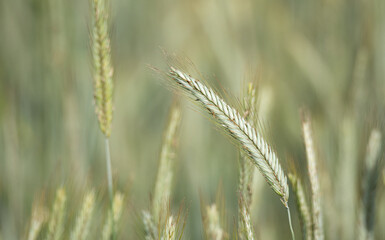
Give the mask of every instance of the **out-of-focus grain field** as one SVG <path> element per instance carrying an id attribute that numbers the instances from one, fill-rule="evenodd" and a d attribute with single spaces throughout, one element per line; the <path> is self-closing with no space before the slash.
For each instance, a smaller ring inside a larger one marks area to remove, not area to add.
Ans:
<path id="1" fill-rule="evenodd" d="M 118 228 L 118 239 L 145 239 L 142 211 L 151 209 L 159 160 L 175 92 L 170 90 L 157 72 L 150 70 L 148 64 L 169 71 L 162 49 L 188 57 L 205 78 L 205 82 L 219 90 L 228 102 L 236 108 L 240 108 L 248 82 L 256 79 L 257 116 L 263 127 L 258 128 L 274 149 L 286 174 L 294 173 L 302 179 L 309 207 L 312 203 L 312 188 L 308 176 L 307 159 L 301 123 L 301 109 L 306 109 L 311 119 L 319 182 L 323 224 L 325 239 L 385 239 L 385 203 L 383 194 L 385 179 L 382 162 L 384 146 L 385 118 L 385 0 L 321 0 L 317 1 L 283 0 L 184 0 L 180 1 L 164 0 L 133 1 L 111 0 L 110 32 L 114 73 L 114 111 L 110 141 L 114 189 L 123 194 L 122 213 Z M 40 217 L 45 220 L 37 239 L 45 239 L 49 231 L 49 222 L 57 191 L 63 188 L 66 193 L 62 239 L 69 239 L 76 226 L 86 195 L 95 197 L 95 205 L 90 224 L 88 239 L 98 239 L 108 216 L 109 202 L 105 164 L 104 140 L 94 111 L 91 39 L 92 31 L 92 9 L 88 0 L 1 0 L 0 5 L 0 240 L 27 239 L 32 223 L 33 209 L 40 205 Z M 239 196 L 239 148 L 182 95 L 180 100 L 181 118 L 174 158 L 170 208 L 175 218 L 182 207 L 179 227 L 185 223 L 182 239 L 236 239 Z M 254 194 L 250 213 L 255 239 L 290 239 L 290 231 L 285 208 L 257 170 L 251 189 Z M 224 238 L 210 238 L 206 221 L 215 212 L 213 206 L 216 201 Z M 295 195 L 291 184 L 289 202 L 296 239 L 301 239 L 302 235 Z M 358 229 L 365 225 L 373 227 L 374 236 L 362 236 Z M 375 157 L 375 170 L 371 169 L 370 159 Z M 373 144 L 379 144 L 378 153 L 373 153 Z"/>

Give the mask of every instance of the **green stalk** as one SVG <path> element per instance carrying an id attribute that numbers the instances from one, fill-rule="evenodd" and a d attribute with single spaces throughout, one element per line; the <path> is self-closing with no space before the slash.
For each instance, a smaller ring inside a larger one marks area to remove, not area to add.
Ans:
<path id="1" fill-rule="evenodd" d="M 285 207 L 287 208 L 288 217 L 290 229 L 292 238 L 292 240 L 295 240 L 295 237 L 293 228 L 292 223 L 290 210 L 289 206 Z"/>
<path id="2" fill-rule="evenodd" d="M 105 138 L 105 142 L 106 160 L 107 180 L 108 182 L 108 189 L 110 201 L 110 209 L 112 213 L 113 211 L 113 189 L 111 163 L 111 159 L 109 143 L 109 139 L 107 138 Z M 115 226 L 113 214 L 110 214 L 111 221 L 112 225 L 111 224 L 112 230 L 111 228 L 112 233 L 111 234 L 111 238 L 114 240 L 116 239 Z"/>

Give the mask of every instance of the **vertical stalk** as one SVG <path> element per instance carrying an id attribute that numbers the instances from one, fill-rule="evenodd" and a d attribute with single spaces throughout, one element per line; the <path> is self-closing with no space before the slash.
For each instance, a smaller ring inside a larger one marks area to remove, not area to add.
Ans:
<path id="1" fill-rule="evenodd" d="M 296 240 L 295 239 L 294 231 L 292 225 L 291 215 L 289 207 L 290 206 L 286 206 L 288 215 L 289 224 L 292 238 L 292 240 Z"/>
<path id="2" fill-rule="evenodd" d="M 111 161 L 110 150 L 109 143 L 109 139 L 107 138 L 105 138 L 105 143 L 106 161 L 107 179 L 108 183 L 108 187 L 109 195 L 111 205 L 112 207 L 113 199 L 113 189 L 112 178 Z"/>
<path id="3" fill-rule="evenodd" d="M 110 215 L 112 226 L 112 234 L 111 238 L 114 240 L 116 238 L 115 229 L 114 219 L 113 208 L 113 191 L 112 174 L 111 159 L 109 143 L 109 140 L 106 136 L 105 140 L 105 144 L 106 160 L 107 179 L 108 183 L 108 189 L 110 201 L 110 209 L 111 213 Z"/>

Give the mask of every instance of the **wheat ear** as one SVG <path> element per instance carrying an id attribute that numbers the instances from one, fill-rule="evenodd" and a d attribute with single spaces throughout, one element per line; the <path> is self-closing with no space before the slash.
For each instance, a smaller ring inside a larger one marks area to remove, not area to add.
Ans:
<path id="1" fill-rule="evenodd" d="M 144 227 L 145 237 L 146 240 L 154 240 L 158 238 L 158 233 L 157 228 L 153 220 L 151 213 L 147 211 L 143 211 L 142 214 L 142 219 Z"/>
<path id="2" fill-rule="evenodd" d="M 40 232 L 43 225 L 47 220 L 48 216 L 47 210 L 37 204 L 33 207 L 31 221 L 27 239 L 30 240 L 36 240 Z"/>
<path id="3" fill-rule="evenodd" d="M 119 223 L 122 214 L 124 195 L 119 192 L 115 193 L 112 206 L 112 210 L 110 209 L 108 213 L 108 218 L 107 216 L 106 222 L 103 228 L 102 237 L 103 240 L 109 240 L 114 237 L 117 237 L 113 235 L 115 235 L 117 231 L 117 227 Z"/>
<path id="4" fill-rule="evenodd" d="M 254 167 L 252 163 L 248 158 L 241 150 L 240 154 L 239 173 L 239 186 L 240 198 L 238 202 L 238 234 L 240 239 L 248 239 L 246 240 L 254 239 L 254 234 L 253 232 L 250 214 L 250 207 L 253 193 L 251 187 L 253 179 Z M 247 93 L 244 99 L 244 116 L 245 120 L 251 122 L 255 121 L 256 104 L 255 89 L 252 83 L 249 83 L 247 90 Z"/>
<path id="5" fill-rule="evenodd" d="M 224 237 L 225 233 L 220 224 L 220 219 L 219 212 L 218 212 L 216 204 L 214 204 L 210 206 L 207 206 L 206 210 L 205 225 L 205 230 L 207 239 L 212 240 L 220 240 L 224 239 Z"/>
<path id="6" fill-rule="evenodd" d="M 113 83 L 112 79 L 113 75 L 113 70 L 111 62 L 111 57 L 110 40 L 108 34 L 108 14 L 106 1 L 102 0 L 93 0 L 93 32 L 92 39 L 94 74 L 94 93 L 95 109 L 98 119 L 100 129 L 105 136 L 106 160 L 107 170 L 110 201 L 112 202 L 113 193 L 112 186 L 111 161 L 109 151 L 109 139 L 111 132 L 111 128 L 113 108 L 112 98 L 113 90 Z"/>
<path id="7" fill-rule="evenodd" d="M 84 199 L 82 208 L 80 213 L 76 220 L 75 227 L 72 233 L 71 234 L 71 240 L 84 240 L 87 238 L 89 231 L 91 221 L 95 203 L 95 195 L 93 190 L 86 195 Z"/>
<path id="8" fill-rule="evenodd" d="M 241 197 L 239 201 L 240 201 L 239 204 L 239 225 L 238 234 L 240 239 L 243 240 L 254 240 L 254 233 L 250 215 L 249 207 L 247 205 Z"/>
<path id="9" fill-rule="evenodd" d="M 92 48 L 94 71 L 93 78 L 94 76 L 94 91 L 95 111 L 98 118 L 99 126 L 105 137 L 106 165 L 108 186 L 111 211 L 112 209 L 114 192 L 113 190 L 111 161 L 109 139 L 111 132 L 113 109 L 113 102 L 112 98 L 113 94 L 113 69 L 111 61 L 111 48 L 108 28 L 109 22 L 109 0 L 92 0 L 93 6 L 93 30 L 91 42 L 92 44 Z M 113 219 L 111 219 L 113 240 L 115 238 L 115 232 Z"/>
<path id="10" fill-rule="evenodd" d="M 172 215 L 170 216 L 169 216 L 166 222 L 166 223 L 163 234 L 162 240 L 174 240 L 176 237 L 176 223 Z"/>
<path id="11" fill-rule="evenodd" d="M 100 129 L 107 138 L 110 136 L 112 119 L 113 107 L 112 99 L 113 89 L 113 68 L 111 62 L 111 51 L 108 27 L 108 8 L 106 0 L 93 0 L 93 28 L 92 41 L 94 73 L 94 92 L 95 108 L 99 123 Z"/>
<path id="12" fill-rule="evenodd" d="M 66 200 L 67 199 L 65 190 L 63 188 L 59 188 L 56 193 L 56 195 L 52 211 L 50 215 L 50 218 L 48 226 L 48 230 L 46 238 L 48 240 L 57 240 L 61 238 L 63 233 L 63 224 L 65 212 L 65 208 Z"/>
<path id="13" fill-rule="evenodd" d="M 231 107 L 212 90 L 199 81 L 184 73 L 172 67 L 170 68 L 169 77 L 175 81 L 179 86 L 199 102 L 213 115 L 215 120 L 219 122 L 221 127 L 240 144 L 241 148 L 249 157 L 257 167 L 275 193 L 276 192 L 281 198 L 281 200 L 287 210 L 291 234 L 293 239 L 295 239 L 294 232 L 292 226 L 290 210 L 288 204 L 289 190 L 286 177 L 275 153 L 262 137 L 235 109 Z"/>
<path id="14" fill-rule="evenodd" d="M 358 239 L 363 240 L 369 240 L 374 239 L 374 228 L 375 206 L 375 200 L 377 189 L 377 185 L 380 173 L 381 173 L 380 161 L 381 139 L 381 132 L 377 129 L 373 129 L 370 135 L 366 154 L 362 185 L 362 195 L 360 201 L 359 209 L 358 230 L 359 230 Z"/>
<path id="15" fill-rule="evenodd" d="M 249 208 L 251 203 L 252 197 L 251 185 L 253 180 L 254 168 L 253 164 L 248 158 L 248 156 L 241 151 L 240 154 L 240 172 L 239 189 L 241 193 L 245 203 Z M 248 86 L 247 93 L 244 100 L 244 119 L 252 123 L 255 121 L 256 104 L 255 89 L 251 82 Z"/>
<path id="16" fill-rule="evenodd" d="M 315 240 L 324 240 L 323 224 L 321 203 L 320 188 L 317 170 L 316 157 L 313 140 L 311 125 L 310 117 L 307 113 L 303 113 L 303 119 L 302 126 L 304 141 L 306 150 L 307 160 L 308 173 L 310 182 L 311 189 L 312 215 L 313 231 L 313 235 Z"/>
<path id="17" fill-rule="evenodd" d="M 181 86 L 180 87 L 186 91 L 206 108 L 215 118 L 221 125 L 221 127 L 233 137 L 240 145 L 243 150 L 255 164 L 271 187 L 281 198 L 282 203 L 287 207 L 288 207 L 289 190 L 286 177 L 273 150 L 262 137 L 235 109 L 231 107 L 223 100 L 211 89 L 207 87 L 199 81 L 184 73 L 172 67 L 168 75 Z"/>
<path id="18" fill-rule="evenodd" d="M 306 240 L 312 240 L 312 221 L 309 207 L 307 203 L 306 197 L 301 181 L 297 176 L 293 174 L 289 174 L 288 177 L 291 183 L 293 188 L 292 189 L 296 197 L 297 208 L 300 216 L 300 220 L 302 231 L 303 239 Z"/>
<path id="19" fill-rule="evenodd" d="M 175 155 L 175 150 L 177 139 L 177 135 L 181 120 L 181 112 L 179 107 L 176 103 L 171 109 L 170 115 L 170 119 L 167 127 L 165 131 L 164 137 L 163 144 L 160 156 L 157 176 L 155 184 L 154 194 L 152 208 L 152 215 L 155 222 L 158 223 L 161 216 L 161 210 L 167 209 L 168 205 L 168 201 L 171 193 L 171 189 L 173 174 L 173 167 Z"/>

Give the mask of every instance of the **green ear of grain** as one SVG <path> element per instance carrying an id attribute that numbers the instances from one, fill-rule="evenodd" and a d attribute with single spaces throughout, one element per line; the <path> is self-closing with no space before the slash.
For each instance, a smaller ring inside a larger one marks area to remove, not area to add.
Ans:
<path id="1" fill-rule="evenodd" d="M 296 197 L 296 203 L 299 214 L 300 221 L 301 225 L 302 235 L 304 240 L 312 240 L 313 238 L 312 227 L 312 219 L 308 203 L 307 202 L 305 193 L 302 184 L 301 180 L 295 175 L 293 174 L 289 174 L 288 177 L 293 187 L 292 189 Z"/>
<path id="2" fill-rule="evenodd" d="M 192 98 L 201 103 L 201 106 L 214 116 L 214 120 L 218 121 L 220 127 L 236 141 L 244 152 L 259 170 L 275 193 L 277 193 L 281 198 L 282 202 L 287 209 L 288 206 L 289 190 L 287 182 L 287 178 L 279 162 L 278 158 L 273 150 L 251 124 L 242 117 L 234 108 L 230 106 L 211 89 L 189 75 L 172 67 L 170 68 L 169 77 L 175 85 L 189 94 Z"/>
<path id="3" fill-rule="evenodd" d="M 252 199 L 252 184 L 254 172 L 254 166 L 248 158 L 246 154 L 240 151 L 239 174 L 239 186 L 240 198 L 238 202 L 238 235 L 241 240 L 245 239 L 248 240 L 254 239 L 254 235 L 252 227 L 251 219 L 249 211 Z M 246 121 L 254 122 L 256 119 L 255 112 L 256 114 L 256 95 L 255 97 L 256 90 L 252 83 L 249 83 L 247 90 L 246 96 L 244 98 L 244 117 Z"/>
<path id="4" fill-rule="evenodd" d="M 303 117 L 302 127 L 304 140 L 306 150 L 307 160 L 308 173 L 310 182 L 311 190 L 311 203 L 313 230 L 313 235 L 315 240 L 323 240 L 324 238 L 323 220 L 321 203 L 321 199 L 320 186 L 318 176 L 316 158 L 316 154 L 314 146 L 313 136 L 312 133 L 311 122 L 309 114 L 305 113 L 304 112 Z"/>
<path id="5" fill-rule="evenodd" d="M 109 0 L 92 0 L 93 14 L 93 28 L 91 42 L 92 47 L 93 65 L 94 92 L 95 110 L 98 120 L 100 128 L 105 137 L 106 164 L 108 187 L 111 208 L 112 208 L 114 195 L 112 177 L 111 157 L 110 155 L 109 138 L 111 133 L 111 129 L 113 113 L 113 68 L 111 58 L 111 50 L 109 34 Z M 112 235 L 115 236 L 114 219 L 110 220 Z"/>
<path id="6" fill-rule="evenodd" d="M 224 239 L 224 235 L 225 235 L 224 231 L 220 223 L 220 218 L 218 210 L 216 204 L 212 204 L 211 206 L 207 206 L 206 209 L 205 215 L 206 213 L 206 215 L 204 219 L 204 224 L 206 236 L 208 240 L 220 240 Z"/>
<path id="7" fill-rule="evenodd" d="M 71 240 L 86 240 L 89 232 L 90 224 L 92 219 L 92 215 L 94 210 L 95 200 L 95 195 L 93 190 L 86 195 L 84 199 L 82 208 L 80 213 L 76 220 L 75 227 L 72 233 L 71 234 Z"/>
<path id="8" fill-rule="evenodd" d="M 254 171 L 254 167 L 250 160 L 249 160 L 247 155 L 240 150 L 240 165 L 239 163 L 240 172 L 239 189 L 242 195 L 243 200 L 249 208 L 251 203 L 252 198 L 251 183 L 252 185 Z M 256 110 L 256 98 L 255 94 L 256 90 L 251 82 L 248 86 L 247 93 L 244 99 L 244 107 L 243 111 L 245 120 L 251 122 L 255 126 L 254 122 L 256 118 L 255 114 Z"/>
<path id="9" fill-rule="evenodd" d="M 113 69 L 111 61 L 111 51 L 108 27 L 108 10 L 107 1 L 103 0 L 92 0 L 93 6 L 93 29 L 91 43 L 92 41 L 92 50 L 94 70 L 93 76 L 94 78 L 94 93 L 95 109 L 98 119 L 100 128 L 107 139 L 111 133 L 111 128 L 113 109 L 113 102 L 112 98 L 113 94 Z"/>
<path id="10" fill-rule="evenodd" d="M 162 218 L 161 213 L 162 210 L 168 209 L 168 201 L 170 197 L 171 193 L 171 189 L 173 176 L 173 170 L 175 155 L 175 149 L 177 141 L 177 135 L 181 120 L 181 111 L 179 105 L 175 104 L 172 108 L 170 112 L 170 118 L 166 129 L 164 135 L 163 145 L 161 151 L 156 181 L 155 183 L 154 196 L 152 202 L 152 217 L 156 224 L 158 223 L 160 218 Z"/>
<path id="11" fill-rule="evenodd" d="M 287 182 L 287 178 L 280 164 L 277 156 L 271 147 L 249 122 L 244 119 L 234 108 L 230 106 L 211 89 L 199 81 L 193 78 L 189 75 L 181 71 L 171 67 L 168 75 L 173 85 L 178 87 L 183 90 L 196 101 L 213 116 L 215 121 L 219 122 L 219 127 L 232 137 L 239 145 L 244 152 L 255 165 L 263 176 L 274 192 L 279 195 L 281 201 L 287 210 L 292 239 L 295 239 L 294 233 L 291 221 L 290 210 L 288 205 L 289 193 L 289 188 Z"/>
<path id="12" fill-rule="evenodd" d="M 50 215 L 50 218 L 48 226 L 48 230 L 46 238 L 46 240 L 57 240 L 61 239 L 63 234 L 64 228 L 64 224 L 65 208 L 67 197 L 64 188 L 59 188 L 56 193 L 56 195 L 52 211 Z"/>
<path id="13" fill-rule="evenodd" d="M 238 235 L 240 240 L 254 240 L 254 233 L 252 224 L 251 219 L 249 208 L 247 204 L 243 199 L 242 197 L 241 197 L 238 204 L 239 208 L 239 220 Z"/>
<path id="14" fill-rule="evenodd" d="M 156 240 L 158 237 L 158 233 L 157 228 L 152 217 L 151 213 L 147 211 L 143 211 L 142 214 L 142 222 L 143 220 L 145 239 L 148 240 Z"/>
<path id="15" fill-rule="evenodd" d="M 107 218 L 105 224 L 103 228 L 102 237 L 103 240 L 110 240 L 113 235 L 114 234 L 118 232 L 116 228 L 118 227 L 122 213 L 123 207 L 123 203 L 124 197 L 121 193 L 117 192 L 114 197 L 113 201 L 112 210 L 113 211 L 109 210 Z"/>
<path id="16" fill-rule="evenodd" d="M 33 240 L 37 239 L 38 236 L 44 223 L 47 221 L 48 215 L 47 210 L 37 205 L 33 207 L 31 221 L 27 239 L 29 240 Z"/>
<path id="17" fill-rule="evenodd" d="M 176 223 L 172 215 L 170 216 L 169 216 L 166 222 L 166 223 L 163 234 L 162 240 L 172 240 L 176 239 Z"/>

